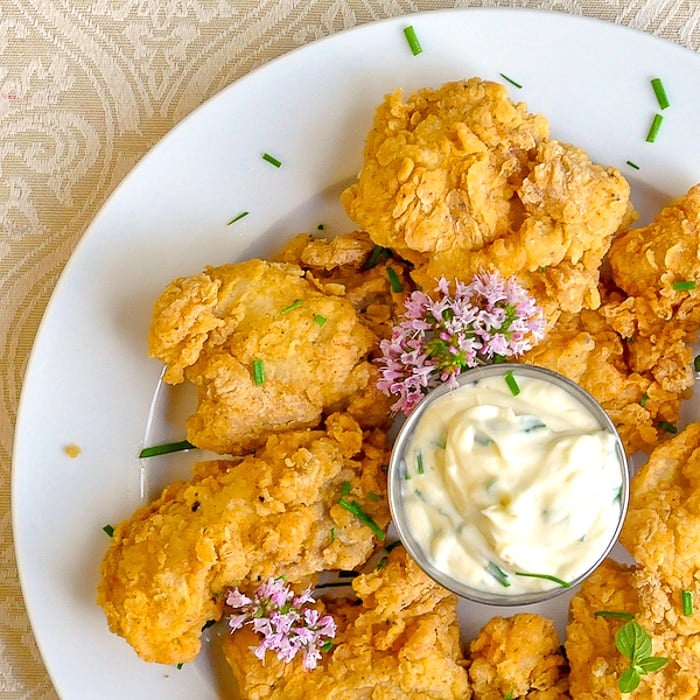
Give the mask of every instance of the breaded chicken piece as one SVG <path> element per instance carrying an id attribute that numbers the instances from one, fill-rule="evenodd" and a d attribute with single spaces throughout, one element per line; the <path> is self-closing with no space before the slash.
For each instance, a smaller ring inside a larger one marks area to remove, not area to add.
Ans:
<path id="1" fill-rule="evenodd" d="M 247 628 L 233 633 L 224 643 L 224 651 L 238 684 L 243 700 L 466 700 L 471 696 L 460 646 L 456 596 L 429 579 L 400 547 L 392 551 L 383 569 L 354 578 L 352 585 L 361 602 L 345 600 L 327 601 L 326 612 L 334 616 L 338 628 L 331 651 L 325 654 L 315 670 L 305 671 L 298 657 L 286 664 L 268 651 L 263 665 L 250 648 L 259 644 L 259 638 Z"/>
<path id="2" fill-rule="evenodd" d="M 552 621 L 540 615 L 529 613 L 520 613 L 508 618 L 496 616 L 485 625 L 470 645 L 471 661 L 469 676 L 472 685 L 473 697 L 477 700 L 501 700 L 509 694 L 511 698 L 528 698 L 542 700 L 568 700 L 568 665 L 561 648 L 559 637 Z"/>
<path id="3" fill-rule="evenodd" d="M 649 297 L 652 310 L 658 317 L 666 320 L 672 317 L 689 322 L 692 331 L 697 330 L 700 320 L 700 286 L 691 286 L 700 279 L 700 183 L 691 188 L 686 195 L 670 203 L 648 226 L 630 229 L 616 239 L 610 249 L 608 257 L 615 283 L 630 296 Z"/>
<path id="4" fill-rule="evenodd" d="M 187 379 L 198 387 L 198 407 L 187 423 L 187 439 L 198 447 L 223 454 L 243 454 L 262 445 L 269 433 L 318 425 L 324 413 L 348 409 L 367 426 L 362 405 L 353 411 L 353 395 L 358 392 L 369 393 L 380 400 L 381 394 L 376 388 L 376 370 L 365 358 L 378 341 L 374 333 L 361 323 L 351 304 L 343 298 L 326 294 L 305 278 L 303 270 L 295 265 L 254 260 L 207 269 L 201 274 L 172 281 L 156 302 L 149 337 L 149 353 L 165 363 L 164 381 L 175 384 Z"/>
<path id="5" fill-rule="evenodd" d="M 639 564 L 640 569 L 635 580 L 648 618 L 655 626 L 685 635 L 698 635 L 696 646 L 700 649 L 700 423 L 692 423 L 676 436 L 655 450 L 646 464 L 632 478 L 630 503 L 620 540 Z M 689 616 L 682 614 L 681 593 L 684 589 L 692 592 L 699 612 Z M 700 656 L 698 656 L 697 670 L 700 677 Z"/>
<path id="6" fill-rule="evenodd" d="M 376 246 L 365 232 L 356 231 L 329 239 L 312 238 L 309 234 L 301 234 L 289 241 L 277 255 L 275 259 L 296 264 L 307 272 L 307 276 L 321 291 L 342 296 L 349 301 L 365 325 L 372 329 L 379 338 L 389 338 L 399 314 L 403 312 L 403 300 L 414 288 L 410 275 L 410 269 L 406 262 L 391 255 L 390 249 Z M 393 291 L 387 267 L 395 273 L 399 284 Z"/>
<path id="7" fill-rule="evenodd" d="M 404 99 L 400 90 L 388 96 L 376 111 L 373 126 L 366 139 L 363 164 L 357 182 L 342 193 L 341 200 L 350 217 L 380 245 L 390 247 L 417 266 L 412 275 L 420 286 L 431 289 L 439 276 L 469 280 L 475 273 L 496 268 L 504 277 L 514 276 L 535 295 L 552 323 L 561 309 L 574 313 L 599 306 L 598 284 L 600 264 L 616 231 L 635 218 L 629 200 L 629 185 L 616 169 L 594 165 L 579 148 L 550 139 L 548 125 L 543 116 L 528 113 L 524 104 L 511 102 L 504 86 L 474 78 L 466 81 L 447 83 L 438 89 L 420 89 Z"/>
<path id="8" fill-rule="evenodd" d="M 698 671 L 698 645 L 694 635 L 686 636 L 673 634 L 669 629 L 651 623 L 647 603 L 640 594 L 638 577 L 642 569 L 625 566 L 609 558 L 583 583 L 579 593 L 572 599 L 565 646 L 570 666 L 570 696 L 579 700 L 620 699 L 641 700 L 691 700 L 700 694 L 700 675 Z M 595 615 L 600 612 L 625 613 L 633 616 L 651 638 L 653 655 L 670 659 L 659 671 L 644 674 L 637 690 L 623 696 L 618 687 L 619 676 L 629 665 L 629 660 L 618 651 L 615 644 L 615 633 L 626 622 L 625 618 Z"/>
<path id="9" fill-rule="evenodd" d="M 384 466 L 388 456 L 384 435 L 378 431 L 365 434 L 348 414 L 334 414 L 327 419 L 325 430 L 302 430 L 270 436 L 264 448 L 237 463 L 222 461 L 200 464 L 193 479 L 168 486 L 157 500 L 143 507 L 115 529 L 112 543 L 103 560 L 98 597 L 112 631 L 124 637 L 144 660 L 170 664 L 190 661 L 199 651 L 202 625 L 221 616 L 225 588 L 253 589 L 259 580 L 283 576 L 291 583 L 304 582 L 325 570 L 352 569 L 364 563 L 375 549 L 376 537 L 372 529 L 339 503 L 340 496 L 357 504 L 382 529 L 389 523 Z"/>
<path id="10" fill-rule="evenodd" d="M 660 426 L 677 423 L 679 417 L 681 402 L 694 382 L 692 370 L 692 352 L 686 341 L 687 334 L 671 324 L 656 323 L 652 328 L 645 324 L 645 315 L 638 319 L 634 309 L 625 302 L 608 301 L 597 311 L 584 310 L 577 314 L 562 313 L 555 326 L 549 330 L 546 339 L 522 357 L 522 361 L 542 366 L 565 375 L 586 389 L 605 409 L 616 426 L 629 456 L 639 450 L 650 452 L 667 434 Z"/>

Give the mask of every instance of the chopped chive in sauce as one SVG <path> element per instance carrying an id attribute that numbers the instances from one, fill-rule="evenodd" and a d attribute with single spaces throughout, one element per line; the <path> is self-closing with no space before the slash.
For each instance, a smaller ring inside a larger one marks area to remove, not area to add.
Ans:
<path id="1" fill-rule="evenodd" d="M 659 78 L 653 78 L 651 81 L 652 88 L 657 99 L 658 104 L 661 110 L 666 109 L 670 105 L 665 88 L 661 79 Z"/>
<path id="2" fill-rule="evenodd" d="M 301 299 L 295 299 L 291 304 L 281 310 L 280 314 L 285 314 L 299 307 L 303 304 L 303 300 Z"/>
<path id="3" fill-rule="evenodd" d="M 265 381 L 265 377 L 263 361 L 258 359 L 252 361 L 253 378 L 256 385 L 262 385 Z"/>
<path id="4" fill-rule="evenodd" d="M 485 570 L 492 576 L 504 587 L 511 587 L 511 582 L 507 573 L 496 564 L 490 561 Z"/>
<path id="5" fill-rule="evenodd" d="M 504 376 L 505 381 L 509 388 L 513 396 L 517 396 L 520 392 L 520 388 L 513 374 L 513 370 L 507 372 Z"/>
<path id="6" fill-rule="evenodd" d="M 351 483 L 348 481 L 344 481 L 341 486 L 341 492 L 343 496 L 349 495 L 351 490 Z"/>
<path id="7" fill-rule="evenodd" d="M 381 246 L 375 246 L 371 252 L 366 262 L 364 263 L 363 268 L 364 270 L 368 270 L 376 266 L 380 262 L 382 258 L 386 258 L 391 257 L 391 249 Z"/>
<path id="8" fill-rule="evenodd" d="M 240 220 L 249 215 L 249 211 L 243 211 L 231 219 L 227 222 L 227 225 L 230 225 Z"/>
<path id="9" fill-rule="evenodd" d="M 682 592 L 682 605 L 683 615 L 688 616 L 693 615 L 693 595 L 691 591 L 683 589 Z"/>
<path id="10" fill-rule="evenodd" d="M 266 152 L 262 154 L 262 159 L 277 168 L 278 168 L 282 165 L 281 161 L 276 158 L 268 153 Z"/>
<path id="11" fill-rule="evenodd" d="M 696 281 L 692 280 L 684 280 L 682 281 L 674 282 L 672 286 L 674 290 L 682 291 L 686 291 L 690 290 L 695 289 L 697 285 Z"/>
<path id="12" fill-rule="evenodd" d="M 641 398 L 639 404 L 643 407 L 645 407 L 649 399 L 649 398 L 648 394 L 644 393 Z"/>
<path id="13" fill-rule="evenodd" d="M 343 498 L 339 498 L 338 504 L 349 512 L 354 515 L 362 522 L 370 528 L 378 539 L 382 541 L 386 538 L 386 534 L 369 515 L 365 513 L 359 505 L 354 501 L 349 501 Z"/>
<path id="14" fill-rule="evenodd" d="M 421 452 L 418 452 L 416 455 L 417 473 L 421 475 L 424 474 L 424 469 L 423 456 Z"/>
<path id="15" fill-rule="evenodd" d="M 528 572 L 522 572 L 518 571 L 514 573 L 516 576 L 536 578 L 550 581 L 556 583 L 560 586 L 566 588 L 572 587 L 570 583 L 564 580 L 553 575 L 547 574 L 536 573 Z"/>
<path id="16" fill-rule="evenodd" d="M 166 443 L 145 448 L 139 453 L 139 458 L 146 458 L 195 448 L 195 446 L 186 440 L 176 442 Z"/>
<path id="17" fill-rule="evenodd" d="M 414 28 L 411 24 L 410 26 L 405 27 L 403 31 L 409 46 L 413 55 L 416 56 L 422 53 L 422 47 L 419 41 Z"/>
<path id="18" fill-rule="evenodd" d="M 696 355 L 693 362 L 694 371 L 700 373 L 700 355 Z"/>
<path id="19" fill-rule="evenodd" d="M 600 610 L 593 613 L 595 617 L 616 618 L 630 620 L 634 618 L 634 615 L 630 613 L 619 611 Z"/>
<path id="20" fill-rule="evenodd" d="M 636 163 L 630 160 L 627 160 L 626 163 L 628 166 L 636 170 L 640 170 L 640 166 Z"/>
<path id="21" fill-rule="evenodd" d="M 665 421 L 659 421 L 657 424 L 658 428 L 670 434 L 677 434 L 678 430 L 677 426 L 669 422 Z"/>
<path id="22" fill-rule="evenodd" d="M 106 524 L 102 529 L 109 537 L 113 537 L 114 531 L 114 527 L 110 524 Z"/>
<path id="23" fill-rule="evenodd" d="M 657 113 L 653 119 L 646 137 L 646 141 L 650 143 L 655 142 L 663 120 L 663 116 Z"/>
<path id="24" fill-rule="evenodd" d="M 322 326 L 326 323 L 327 319 L 323 316 L 318 314 L 314 316 L 314 321 L 317 325 Z"/>
<path id="25" fill-rule="evenodd" d="M 390 267 L 387 267 L 386 270 L 387 277 L 390 285 L 391 291 L 395 293 L 399 293 L 403 291 L 403 285 L 398 275 L 394 269 Z"/>
<path id="26" fill-rule="evenodd" d="M 517 82 L 508 76 L 503 73 L 499 73 L 500 77 L 515 87 L 519 89 L 522 89 L 523 85 Z"/>

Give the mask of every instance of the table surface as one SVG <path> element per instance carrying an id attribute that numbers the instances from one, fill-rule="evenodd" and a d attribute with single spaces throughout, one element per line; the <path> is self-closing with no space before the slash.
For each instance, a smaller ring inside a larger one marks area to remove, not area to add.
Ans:
<path id="1" fill-rule="evenodd" d="M 584 15 L 631 26 L 700 51 L 700 4 L 695 0 L 488 0 L 450 3 L 437 0 L 261 0 L 147 0 L 97 0 L 87 3 L 52 0 L 3 0 L 0 16 L 0 301 L 0 365 L 2 396 L 0 411 L 0 693 L 0 698 L 57 698 L 31 633 L 21 594 L 14 557 L 11 523 L 10 482 L 13 432 L 24 369 L 40 319 L 60 273 L 89 223 L 110 192 L 149 148 L 194 108 L 254 67 L 317 38 L 354 26 L 390 16 L 449 7 L 532 7 Z"/>

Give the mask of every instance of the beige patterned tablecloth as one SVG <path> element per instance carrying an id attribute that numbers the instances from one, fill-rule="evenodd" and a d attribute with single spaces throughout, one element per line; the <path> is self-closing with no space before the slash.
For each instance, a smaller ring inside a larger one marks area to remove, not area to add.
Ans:
<path id="1" fill-rule="evenodd" d="M 23 603 L 14 558 L 11 525 L 10 484 L 13 431 L 23 374 L 35 333 L 55 281 L 87 226 L 112 189 L 157 140 L 203 101 L 259 64 L 317 38 L 362 23 L 394 15 L 446 7 L 495 6 L 543 8 L 601 18 L 647 31 L 698 51 L 700 47 L 700 3 L 695 0 L 479 0 L 453 3 L 434 0 L 84 0 L 2 0 L 0 7 L 0 313 L 0 362 L 2 401 L 0 412 L 0 693 L 3 698 L 56 698 L 32 636 Z"/>

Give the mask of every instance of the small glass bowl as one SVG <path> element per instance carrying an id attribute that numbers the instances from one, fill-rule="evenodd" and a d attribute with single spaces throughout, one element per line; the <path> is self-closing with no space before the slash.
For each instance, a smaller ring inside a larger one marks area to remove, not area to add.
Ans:
<path id="1" fill-rule="evenodd" d="M 543 602 L 572 589 L 590 575 L 607 556 L 617 541 L 628 507 L 630 478 L 629 465 L 622 441 L 609 416 L 591 395 L 574 382 L 555 372 L 534 365 L 511 363 L 504 363 L 479 367 L 464 372 L 457 378 L 458 388 L 453 388 L 444 384 L 428 393 L 415 408 L 400 428 L 393 447 L 388 470 L 388 496 L 393 522 L 399 538 L 409 554 L 433 580 L 465 599 L 479 603 L 502 606 L 517 606 Z M 412 441 L 416 428 L 421 421 L 426 410 L 442 397 L 466 385 L 470 385 L 489 377 L 502 377 L 505 383 L 508 372 L 513 372 L 516 378 L 534 378 L 564 390 L 584 410 L 596 421 L 600 428 L 613 436 L 615 454 L 620 470 L 619 520 L 608 542 L 602 543 L 599 555 L 595 562 L 573 580 L 569 581 L 569 587 L 558 585 L 544 590 L 509 594 L 507 587 L 501 592 L 481 590 L 436 567 L 412 533 L 403 507 L 403 493 L 407 472 L 406 453 Z"/>

